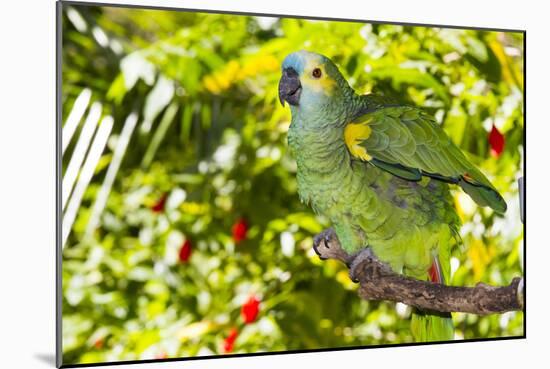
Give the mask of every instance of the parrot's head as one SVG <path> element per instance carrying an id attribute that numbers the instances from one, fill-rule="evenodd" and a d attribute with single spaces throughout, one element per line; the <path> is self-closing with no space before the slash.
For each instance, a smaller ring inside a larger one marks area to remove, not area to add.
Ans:
<path id="1" fill-rule="evenodd" d="M 282 66 L 282 76 L 279 83 L 279 100 L 284 107 L 285 101 L 289 103 L 293 114 L 298 111 L 318 112 L 336 111 L 340 109 L 333 109 L 343 101 L 347 95 L 354 93 L 334 63 L 326 56 L 312 52 L 302 50 L 289 54 L 284 60 Z"/>

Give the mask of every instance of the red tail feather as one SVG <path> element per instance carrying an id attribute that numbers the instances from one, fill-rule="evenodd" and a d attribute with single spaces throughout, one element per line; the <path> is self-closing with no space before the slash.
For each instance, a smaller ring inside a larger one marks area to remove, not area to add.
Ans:
<path id="1" fill-rule="evenodd" d="M 435 258 L 429 270 L 429 273 L 430 281 L 436 283 L 444 283 L 440 268 L 436 259 Z"/>

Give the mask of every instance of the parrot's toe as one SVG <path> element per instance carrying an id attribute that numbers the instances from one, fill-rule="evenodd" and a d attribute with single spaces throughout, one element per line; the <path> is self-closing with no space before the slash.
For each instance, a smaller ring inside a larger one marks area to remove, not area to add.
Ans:
<path id="1" fill-rule="evenodd" d="M 375 256 L 371 249 L 367 247 L 358 252 L 353 258 L 352 262 L 349 266 L 349 275 L 351 280 L 355 283 L 359 283 L 358 275 L 360 271 L 358 268 L 362 263 L 364 261 L 368 259 L 374 259 Z"/>
<path id="2" fill-rule="evenodd" d="M 313 248 L 315 252 L 321 260 L 326 260 L 330 257 L 329 252 L 331 239 L 333 232 L 332 228 L 330 228 L 316 235 L 313 240 Z"/>
<path id="3" fill-rule="evenodd" d="M 334 259 L 342 261 L 347 263 L 348 255 L 340 246 L 336 234 L 332 228 L 328 228 L 328 229 L 320 233 L 314 237 L 313 242 L 313 248 L 315 252 L 321 260 Z"/>

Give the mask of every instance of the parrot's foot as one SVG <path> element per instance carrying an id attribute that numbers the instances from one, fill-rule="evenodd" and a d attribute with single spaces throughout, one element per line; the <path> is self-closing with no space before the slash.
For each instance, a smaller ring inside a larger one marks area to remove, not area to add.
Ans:
<path id="1" fill-rule="evenodd" d="M 340 247 L 336 234 L 332 228 L 329 228 L 315 236 L 313 240 L 313 248 L 315 252 L 321 260 L 334 259 L 342 261 L 348 264 L 349 255 Z"/>
<path id="2" fill-rule="evenodd" d="M 371 249 L 367 247 L 356 253 L 352 258 L 351 264 L 349 266 L 349 275 L 351 280 L 355 283 L 359 283 L 358 275 L 359 271 L 358 268 L 364 261 L 369 260 L 376 259 L 376 257 Z"/>

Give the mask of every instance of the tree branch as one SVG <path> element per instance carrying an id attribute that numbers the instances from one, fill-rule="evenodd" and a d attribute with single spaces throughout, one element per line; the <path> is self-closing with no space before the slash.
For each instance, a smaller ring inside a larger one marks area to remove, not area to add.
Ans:
<path id="1" fill-rule="evenodd" d="M 514 278 L 509 286 L 497 287 L 480 283 L 473 287 L 463 287 L 449 286 L 415 279 L 398 274 L 392 271 L 390 267 L 373 256 L 355 260 L 355 255 L 348 255 L 342 248 L 333 230 L 328 229 L 322 233 L 316 236 L 314 240 L 314 249 L 321 259 L 334 259 L 342 261 L 349 267 L 353 264 L 354 279 L 360 283 L 359 296 L 366 300 L 383 300 L 399 302 L 427 311 L 448 312 L 461 312 L 482 315 L 512 311 L 522 310 L 524 305 L 524 287 L 523 278 Z"/>

